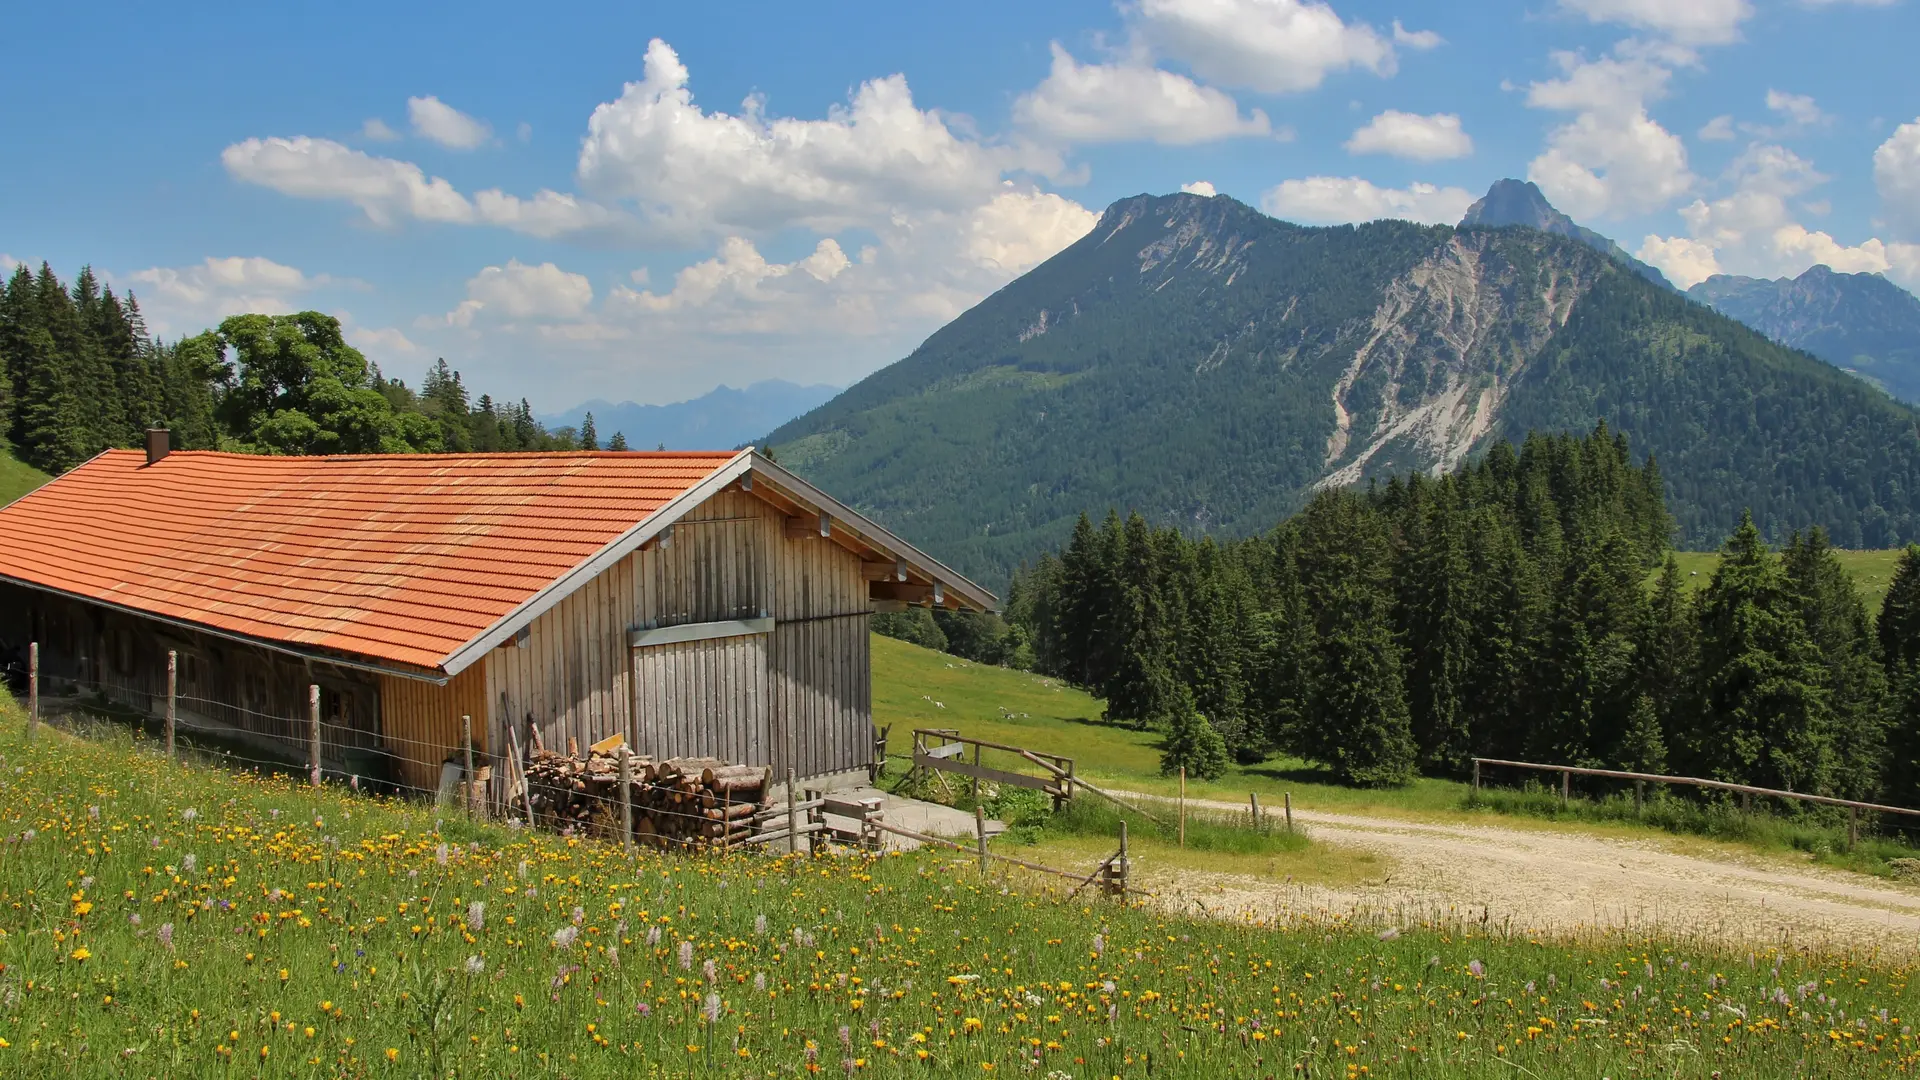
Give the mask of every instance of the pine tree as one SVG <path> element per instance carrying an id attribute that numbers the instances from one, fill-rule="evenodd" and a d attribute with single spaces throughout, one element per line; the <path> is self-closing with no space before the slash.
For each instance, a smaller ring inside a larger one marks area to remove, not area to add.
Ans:
<path id="1" fill-rule="evenodd" d="M 97 449 L 82 402 L 83 387 L 78 355 L 80 333 L 72 298 L 44 262 L 34 284 L 32 323 L 18 359 L 23 388 L 16 414 L 16 446 L 25 460 L 44 471 L 57 474 L 78 465 Z"/>
<path id="2" fill-rule="evenodd" d="M 608 451 L 625 452 L 629 450 L 627 439 L 622 431 L 616 431 L 607 444 Z"/>
<path id="3" fill-rule="evenodd" d="M 1609 758 L 1625 730 L 1637 691 L 1637 641 L 1645 622 L 1638 543 L 1618 530 L 1604 529 L 1596 518 L 1576 529 L 1577 541 L 1568 548 L 1563 570 L 1565 577 L 1536 670 L 1545 703 L 1531 737 L 1529 753 L 1535 760 L 1593 766 Z"/>
<path id="4" fill-rule="evenodd" d="M 1818 650 L 1809 638 L 1797 602 L 1776 557 L 1767 549 L 1749 513 L 1723 547 L 1717 570 L 1700 603 L 1704 735 L 1700 750 L 1709 774 L 1719 779 L 1806 792 L 1825 791 L 1833 768 L 1830 717 Z"/>
<path id="5" fill-rule="evenodd" d="M 1163 746 L 1160 769 L 1163 775 L 1174 775 L 1184 767 L 1187 778 L 1209 781 L 1223 777 L 1228 770 L 1230 762 L 1227 743 L 1221 733 L 1197 708 L 1193 694 L 1184 686 L 1175 686 L 1169 696 L 1169 713 L 1165 718 L 1168 733 Z"/>
<path id="6" fill-rule="evenodd" d="M 1472 521 L 1469 555 L 1475 601 L 1472 622 L 1477 632 L 1462 695 L 1475 754 L 1514 759 L 1523 755 L 1536 715 L 1535 661 L 1547 620 L 1547 597 L 1537 569 L 1524 548 L 1517 530 L 1492 506 L 1479 510 Z"/>
<path id="7" fill-rule="evenodd" d="M 580 449 L 586 451 L 598 451 L 599 445 L 592 412 L 587 412 L 584 417 L 578 435 Z"/>

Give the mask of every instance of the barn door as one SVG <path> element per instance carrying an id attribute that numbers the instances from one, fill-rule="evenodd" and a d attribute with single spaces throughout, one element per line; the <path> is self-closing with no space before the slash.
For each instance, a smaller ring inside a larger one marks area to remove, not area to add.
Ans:
<path id="1" fill-rule="evenodd" d="M 771 765 L 773 750 L 769 727 L 769 634 L 757 633 L 633 648 L 634 734 L 637 753 L 660 757 L 713 756 L 738 764 Z"/>

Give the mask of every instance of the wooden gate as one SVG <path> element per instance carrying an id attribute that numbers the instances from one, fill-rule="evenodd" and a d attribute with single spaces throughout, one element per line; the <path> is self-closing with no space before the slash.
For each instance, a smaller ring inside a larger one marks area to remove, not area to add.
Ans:
<path id="1" fill-rule="evenodd" d="M 771 761 L 775 750 L 771 736 L 769 633 L 752 634 L 636 647 L 632 651 L 635 704 L 633 742 L 637 752 L 658 758 L 712 756 L 736 763 L 763 765 Z"/>

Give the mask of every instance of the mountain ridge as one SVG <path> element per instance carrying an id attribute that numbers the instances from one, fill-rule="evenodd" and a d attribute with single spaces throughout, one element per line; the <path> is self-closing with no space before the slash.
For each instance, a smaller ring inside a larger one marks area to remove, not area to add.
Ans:
<path id="1" fill-rule="evenodd" d="M 1613 240 L 1579 224 L 1550 204 L 1536 184 L 1511 178 L 1495 181 L 1484 196 L 1469 207 L 1457 227 L 1462 229 L 1476 227 L 1493 228 L 1519 226 L 1568 237 L 1599 251 L 1656 284 L 1672 289 L 1672 285 L 1662 272 L 1632 256 Z"/>
<path id="2" fill-rule="evenodd" d="M 781 459 L 967 572 L 994 579 L 1063 538 L 1078 513 L 1128 507 L 1196 533 L 1242 534 L 1272 526 L 1318 487 L 1454 465 L 1495 438 L 1590 428 L 1603 418 L 1628 437 L 1636 456 L 1657 453 L 1684 542 L 1717 543 L 1747 505 L 1772 535 L 1820 522 L 1844 545 L 1876 546 L 1915 535 L 1920 522 L 1920 417 L 1835 368 L 1775 344 L 1576 239 L 1523 227 L 1458 228 L 1393 221 L 1315 228 L 1278 221 L 1229 198 L 1182 194 L 1118 199 L 1085 237 L 933 333 L 918 349 L 769 437 Z"/>
<path id="3" fill-rule="evenodd" d="M 1855 374 L 1908 403 L 1920 402 L 1920 299 L 1879 274 L 1838 272 L 1818 263 L 1795 278 L 1768 279 L 1718 274 L 1689 288 L 1687 295 L 1752 327 L 1777 342 L 1801 350 Z"/>
<path id="4" fill-rule="evenodd" d="M 723 385 L 693 399 L 662 405 L 642 404 L 595 399 L 541 419 L 550 426 L 578 427 L 591 412 L 598 437 L 603 442 L 621 432 L 634 449 L 652 449 L 659 444 L 670 450 L 731 448 L 746 445 L 776 427 L 828 401 L 839 392 L 839 388 L 823 384 L 797 384 L 785 379 L 762 380 L 738 389 Z"/>

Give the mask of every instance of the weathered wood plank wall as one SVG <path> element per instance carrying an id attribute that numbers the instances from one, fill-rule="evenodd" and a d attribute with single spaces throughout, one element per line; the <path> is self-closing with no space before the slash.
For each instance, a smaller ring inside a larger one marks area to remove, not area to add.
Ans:
<path id="1" fill-rule="evenodd" d="M 548 747 L 563 749 L 570 737 L 583 746 L 619 731 L 643 754 L 709 754 L 785 770 L 789 729 L 797 752 L 794 766 L 803 776 L 863 767 L 870 754 L 871 713 L 866 641 L 869 603 L 860 558 L 828 539 L 787 539 L 781 512 L 749 493 L 729 489 L 692 511 L 675 526 L 671 540 L 631 555 L 533 622 L 525 642 L 494 650 L 485 661 L 496 747 L 504 746 L 504 724 L 534 724 Z M 752 618 L 764 615 L 775 618 L 774 634 L 631 649 L 630 629 Z"/>
<path id="2" fill-rule="evenodd" d="M 461 751 L 462 715 L 472 717 L 476 753 L 486 755 L 490 748 L 487 739 L 489 704 L 485 671 L 477 664 L 440 687 L 424 681 L 386 675 L 379 676 L 380 701 L 384 741 L 390 753 L 398 759 L 400 784 L 430 792 L 438 786 L 441 763 Z"/>

